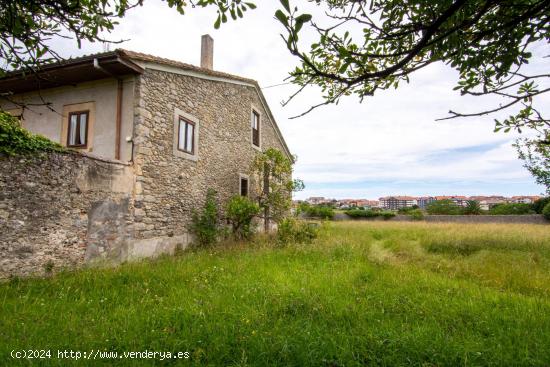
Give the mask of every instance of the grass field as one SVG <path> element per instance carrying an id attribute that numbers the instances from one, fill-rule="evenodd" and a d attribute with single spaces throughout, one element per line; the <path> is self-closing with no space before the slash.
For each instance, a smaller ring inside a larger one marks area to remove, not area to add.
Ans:
<path id="1" fill-rule="evenodd" d="M 125 265 L 114 269 L 88 270 L 58 275 L 50 279 L 15 280 L 0 285 L 0 365 L 113 365 L 110 359 L 83 361 L 57 359 L 57 353 L 48 360 L 14 360 L 9 356 L 13 349 L 92 351 L 189 351 L 189 359 L 152 360 L 118 359 L 117 365 L 273 365 L 296 366 L 412 365 L 433 366 L 484 365 L 507 366 L 550 366 L 550 225 L 489 225 L 363 222 L 329 223 L 314 244 L 273 247 L 268 239 L 260 239 L 252 244 L 237 244 L 187 252 L 181 256 Z"/>

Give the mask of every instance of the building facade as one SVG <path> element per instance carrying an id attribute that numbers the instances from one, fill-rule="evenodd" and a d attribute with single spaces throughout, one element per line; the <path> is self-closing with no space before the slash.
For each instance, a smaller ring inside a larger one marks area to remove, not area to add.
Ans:
<path id="1" fill-rule="evenodd" d="M 279 149 L 291 160 L 291 154 L 262 93 L 256 81 L 212 70 L 212 42 L 209 36 L 203 38 L 203 53 L 200 67 L 130 51 L 120 50 L 74 59 L 45 68 L 40 90 L 34 77 L 15 73 L 0 79 L 0 92 L 11 92 L 9 99 L 0 102 L 1 108 L 19 117 L 23 127 L 34 133 L 39 133 L 71 149 L 71 162 L 75 159 L 74 152 L 79 152 L 82 160 L 99 162 L 103 165 L 124 166 L 124 170 L 112 169 L 90 169 L 91 163 L 72 163 L 82 174 L 57 176 L 56 165 L 50 162 L 37 163 L 33 178 L 28 176 L 29 186 L 40 175 L 50 176 L 51 188 L 44 181 L 40 192 L 27 191 L 26 214 L 10 208 L 18 206 L 19 187 L 8 183 L 25 175 L 25 171 L 17 169 L 17 177 L 7 170 L 0 171 L 0 180 L 6 184 L 0 197 L 0 208 L 7 213 L 0 216 L 10 235 L 0 235 L 0 251 L 6 259 L 13 259 L 23 246 L 28 249 L 28 260 L 39 267 L 43 260 L 35 258 L 42 252 L 41 246 L 47 246 L 55 255 L 49 259 L 62 265 L 67 252 L 59 250 L 69 242 L 75 247 L 72 256 L 82 262 L 103 259 L 122 261 L 174 251 L 178 247 L 185 247 L 191 240 L 188 230 L 193 211 L 202 208 L 208 188 L 215 190 L 221 207 L 233 195 L 245 195 L 255 198 L 258 188 L 249 168 L 256 155 L 269 148 Z M 89 228 L 101 225 L 101 204 L 117 206 L 121 223 L 116 233 L 84 233 L 78 238 L 69 238 L 69 233 L 53 240 L 29 240 L 30 223 L 49 229 L 52 221 L 71 223 L 81 221 Z M 58 196 L 60 191 L 54 189 L 55 182 L 74 188 L 73 193 L 94 191 L 93 200 L 75 206 L 75 210 L 65 210 L 68 204 L 62 200 L 64 207 L 56 208 L 56 201 L 48 192 Z M 46 200 L 52 204 L 50 218 L 38 214 L 36 219 L 24 221 L 18 218 L 32 213 L 33 194 L 37 205 Z M 124 182 L 124 188 L 113 197 L 110 184 Z M 0 276 L 13 273 L 0 263 Z M 2 156 L 6 161 L 4 168 L 18 163 Z M 121 180 L 110 177 L 113 171 Z M 15 237 L 20 245 L 12 246 Z M 60 162 L 67 158 L 53 158 Z M 17 226 L 18 221 L 28 223 Z"/>
<path id="2" fill-rule="evenodd" d="M 405 196 L 389 196 L 387 197 L 383 197 L 379 199 L 380 205 L 382 208 L 390 210 L 397 210 L 402 208 L 411 207 L 417 204 L 417 200 L 415 197 Z"/>

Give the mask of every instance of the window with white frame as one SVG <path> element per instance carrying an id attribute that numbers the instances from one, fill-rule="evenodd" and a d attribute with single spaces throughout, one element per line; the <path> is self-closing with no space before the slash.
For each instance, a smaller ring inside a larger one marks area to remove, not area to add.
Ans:
<path id="1" fill-rule="evenodd" d="M 192 155 L 195 153 L 195 123 L 186 119 L 179 117 L 178 138 L 178 144 L 177 146 L 179 150 Z"/>
<path id="2" fill-rule="evenodd" d="M 67 147 L 83 148 L 87 148 L 89 117 L 89 112 L 87 109 L 86 111 L 70 112 L 68 117 L 67 140 Z"/>
<path id="3" fill-rule="evenodd" d="M 260 147 L 260 117 L 259 113 L 254 110 L 252 112 L 252 119 L 251 123 L 252 133 L 252 142 L 256 147 Z"/>

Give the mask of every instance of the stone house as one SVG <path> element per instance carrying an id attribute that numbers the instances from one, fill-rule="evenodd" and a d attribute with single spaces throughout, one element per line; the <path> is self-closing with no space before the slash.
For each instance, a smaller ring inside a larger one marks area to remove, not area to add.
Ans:
<path id="1" fill-rule="evenodd" d="M 122 49 L 71 59 L 44 67 L 38 76 L 14 72 L 0 79 L 1 108 L 19 117 L 23 127 L 70 148 L 72 152 L 29 158 L 0 156 L 0 277 L 38 272 L 47 264 L 54 267 L 73 266 L 99 259 L 122 261 L 165 253 L 187 245 L 191 240 L 187 229 L 193 210 L 201 208 L 208 188 L 216 190 L 221 204 L 236 194 L 255 196 L 255 184 L 249 174 L 250 163 L 258 153 L 273 146 L 293 158 L 257 82 L 253 80 L 213 70 L 213 40 L 206 34 L 202 39 L 201 67 Z"/>

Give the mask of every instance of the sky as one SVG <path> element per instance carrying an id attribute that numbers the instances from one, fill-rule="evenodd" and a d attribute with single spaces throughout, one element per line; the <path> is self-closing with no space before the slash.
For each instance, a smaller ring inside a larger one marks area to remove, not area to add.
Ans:
<path id="1" fill-rule="evenodd" d="M 467 98 L 452 90 L 457 80 L 457 72 L 442 64 L 435 64 L 412 75 L 409 84 L 401 84 L 398 90 L 383 91 L 361 102 L 354 95 L 343 99 L 339 104 L 322 107 L 299 119 L 289 119 L 321 101 L 320 91 L 314 88 L 306 90 L 284 108 L 281 103 L 296 90 L 296 86 L 288 85 L 264 88 L 282 83 L 298 62 L 291 56 L 280 36 L 283 30 L 273 15 L 278 6 L 278 1 L 256 1 L 258 9 L 246 12 L 244 18 L 224 24 L 218 31 L 214 29 L 215 9 L 189 9 L 184 16 L 160 1 L 146 0 L 144 6 L 130 11 L 107 38 L 126 41 L 117 45 L 110 45 L 110 50 L 118 47 L 200 65 L 200 37 L 208 32 L 214 39 L 214 69 L 254 79 L 258 81 L 290 149 L 298 157 L 293 176 L 304 180 L 305 190 L 296 194 L 295 198 L 302 199 L 312 196 L 376 199 L 388 195 L 536 195 L 544 191 L 522 166 L 512 145 L 518 134 L 493 133 L 495 116 L 441 121 L 434 120 L 447 116 L 449 109 L 462 112 L 474 112 L 498 105 L 494 98 Z M 79 50 L 75 41 L 59 39 L 53 41 L 63 57 L 68 57 L 104 51 L 105 44 L 85 42 Z M 321 11 L 311 4 L 307 4 L 314 16 Z M 547 69 L 549 64 L 534 64 L 533 69 Z M 306 32 L 303 41 L 312 41 Z M 544 97 L 547 105 L 550 98 Z"/>

